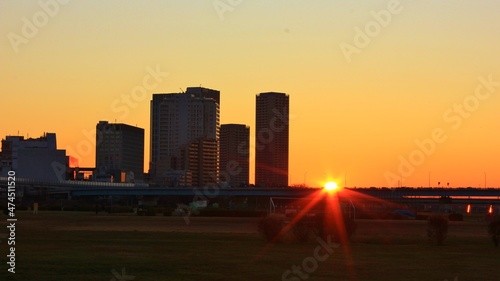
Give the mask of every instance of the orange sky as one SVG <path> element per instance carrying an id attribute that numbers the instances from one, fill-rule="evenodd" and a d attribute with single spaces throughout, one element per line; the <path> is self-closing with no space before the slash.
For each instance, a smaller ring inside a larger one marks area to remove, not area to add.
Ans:
<path id="1" fill-rule="evenodd" d="M 36 138 L 46 132 L 57 132 L 59 147 L 78 158 L 82 166 L 94 166 L 93 134 L 99 119 L 145 127 L 146 135 L 145 168 L 149 160 L 149 103 L 152 93 L 177 92 L 189 86 L 203 86 L 221 91 L 221 123 L 242 123 L 250 126 L 253 141 L 255 122 L 255 95 L 269 90 L 290 94 L 290 183 L 318 186 L 331 179 L 350 186 L 397 186 L 401 176 L 406 186 L 423 186 L 438 185 L 483 187 L 486 173 L 487 186 L 500 187 L 499 161 L 500 157 L 500 49 L 498 1 L 372 1 L 252 1 L 69 1 L 46 0 L 51 4 L 43 7 L 36 1 L 1 1 L 0 80 L 1 91 L 0 137 L 19 134 Z M 251 183 L 254 173 L 251 165 Z"/>

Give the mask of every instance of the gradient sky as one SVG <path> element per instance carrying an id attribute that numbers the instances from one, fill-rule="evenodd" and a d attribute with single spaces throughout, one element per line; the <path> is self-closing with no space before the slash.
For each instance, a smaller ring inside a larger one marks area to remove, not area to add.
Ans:
<path id="1" fill-rule="evenodd" d="M 250 126 L 253 148 L 255 123 L 255 95 L 269 90 L 290 94 L 290 183 L 320 186 L 328 179 L 350 186 L 397 186 L 402 175 L 405 186 L 423 186 L 438 185 L 483 187 L 486 173 L 487 185 L 500 187 L 500 83 L 500 28 L 500 1 L 357 1 L 323 0 L 237 1 L 219 0 L 103 1 L 75 0 L 49 7 L 49 16 L 37 1 L 0 0 L 0 82 L 1 92 L 0 137 L 19 134 L 36 138 L 46 132 L 56 132 L 59 148 L 80 159 L 80 166 L 95 166 L 95 149 L 90 145 L 99 119 L 145 127 L 146 137 L 145 168 L 149 167 L 149 103 L 152 93 L 177 92 L 189 86 L 203 86 L 221 91 L 221 123 L 244 123 Z M 143 85 L 148 67 L 168 74 L 130 105 L 121 100 Z M 383 25 L 376 23 L 373 12 L 392 15 Z M 358 31 L 370 27 L 371 37 L 361 45 Z M 347 58 L 340 47 L 347 44 L 360 48 Z M 489 89 L 481 86 L 480 77 L 495 81 Z M 426 146 L 422 149 L 415 143 L 426 139 Z M 481 99 L 474 96 L 477 86 L 479 90 Z M 456 108 L 465 103 L 462 114 Z M 253 183 L 253 163 L 250 172 Z M 39 1 L 57 3 L 53 0 Z"/>

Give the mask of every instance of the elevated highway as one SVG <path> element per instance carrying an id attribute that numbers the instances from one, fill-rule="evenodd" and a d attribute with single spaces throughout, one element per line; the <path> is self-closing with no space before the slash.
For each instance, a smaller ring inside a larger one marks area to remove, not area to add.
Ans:
<path id="1" fill-rule="evenodd" d="M 16 179 L 16 191 L 26 193 L 43 194 L 47 196 L 68 196 L 66 198 L 118 196 L 152 196 L 156 197 L 167 196 L 196 196 L 212 198 L 218 196 L 241 197 L 284 197 L 299 198 L 306 197 L 318 192 L 319 188 L 284 188 L 280 187 L 258 188 L 254 187 L 234 188 L 224 188 L 216 186 L 210 187 L 181 188 L 154 186 L 148 184 L 116 183 L 77 181 L 44 182 L 22 179 Z M 345 192 L 340 192 L 341 196 L 353 196 L 357 193 L 370 197 L 401 203 L 410 202 L 435 203 L 442 197 L 450 197 L 455 202 L 483 203 L 500 202 L 500 188 L 490 188 L 486 189 L 474 188 L 413 188 L 403 187 L 401 188 L 346 188 Z M 0 181 L 0 193 L 6 194 L 7 178 L 2 177 Z"/>

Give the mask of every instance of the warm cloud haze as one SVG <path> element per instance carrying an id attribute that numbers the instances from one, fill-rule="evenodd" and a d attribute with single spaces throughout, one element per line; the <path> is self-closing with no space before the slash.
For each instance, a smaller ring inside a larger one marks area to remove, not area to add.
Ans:
<path id="1" fill-rule="evenodd" d="M 61 1 L 44 8 L 36 1 L 1 1 L 0 80 L 1 93 L 0 136 L 15 135 L 38 137 L 45 132 L 57 132 L 58 147 L 80 160 L 80 166 L 95 166 L 95 127 L 101 119 L 145 128 L 145 172 L 149 168 L 150 138 L 150 102 L 153 93 L 171 93 L 198 86 L 219 90 L 221 98 L 220 123 L 240 123 L 250 126 L 251 142 L 250 182 L 254 182 L 255 105 L 256 95 L 263 92 L 281 92 L 290 96 L 290 141 L 289 160 L 290 184 L 321 186 L 330 179 L 349 186 L 398 186 L 402 176 L 404 186 L 431 186 L 469 187 L 500 187 L 500 28 L 500 1 L 358 1 L 336 0 L 310 1 L 185 1 Z"/>

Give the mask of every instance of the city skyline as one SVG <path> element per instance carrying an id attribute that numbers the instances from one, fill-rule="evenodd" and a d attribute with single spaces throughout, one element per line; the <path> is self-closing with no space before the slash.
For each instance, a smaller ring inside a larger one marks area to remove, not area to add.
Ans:
<path id="1" fill-rule="evenodd" d="M 149 164 L 149 102 L 153 93 L 178 91 L 187 86 L 200 86 L 218 89 L 221 93 L 221 124 L 236 123 L 250 125 L 250 180 L 254 179 L 255 135 L 255 96 L 268 90 L 290 94 L 290 183 L 320 186 L 330 179 L 349 186 L 435 186 L 439 185 L 483 187 L 500 187 L 499 159 L 500 119 L 500 57 L 498 53 L 500 20 L 495 14 L 499 7 L 496 1 L 441 3 L 424 3 L 412 1 L 369 1 L 361 3 L 342 3 L 324 0 L 313 4 L 274 1 L 263 3 L 245 1 L 225 12 L 217 11 L 210 0 L 197 4 L 172 1 L 144 3 L 110 1 L 98 4 L 72 0 L 49 12 L 36 2 L 4 2 L 0 4 L 0 13 L 5 22 L 0 28 L 3 38 L 0 42 L 2 101 L 4 108 L 0 114 L 0 135 L 40 136 L 45 132 L 57 132 L 58 148 L 79 159 L 80 166 L 92 166 L 95 161 L 95 123 L 102 120 L 145 128 L 145 169 Z M 43 24 L 34 15 L 46 14 L 47 22 Z"/>

